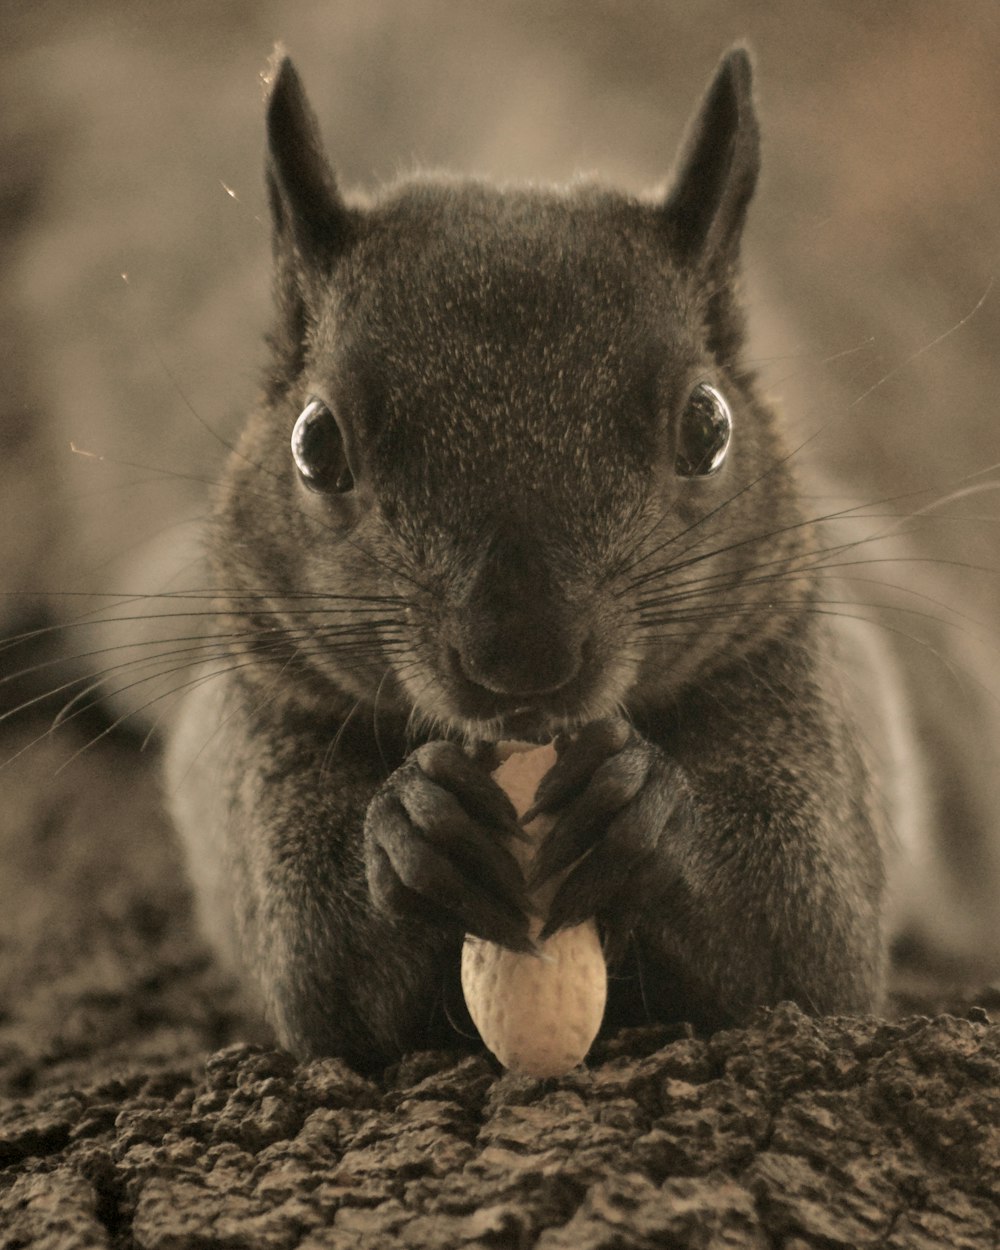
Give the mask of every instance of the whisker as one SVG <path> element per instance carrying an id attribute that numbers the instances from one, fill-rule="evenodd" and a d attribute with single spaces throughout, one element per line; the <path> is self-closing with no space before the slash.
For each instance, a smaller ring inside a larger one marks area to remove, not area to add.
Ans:
<path id="1" fill-rule="evenodd" d="M 231 664 L 207 674 L 199 673 L 196 677 L 154 697 L 136 708 L 123 713 L 82 746 L 60 765 L 56 772 L 56 776 L 83 754 L 112 733 L 132 717 L 138 716 L 164 699 L 172 697 L 213 679 L 254 665 L 255 661 L 247 661 L 239 664 Z M 115 697 L 141 683 L 134 683 L 113 692 Z M 183 672 L 191 666 L 186 665 L 156 676 L 168 676 L 173 671 Z M 42 740 L 47 735 L 41 735 L 35 742 Z M 6 767 L 9 761 L 5 761 L 0 768 Z"/>
<path id="2" fill-rule="evenodd" d="M 172 619 L 218 619 L 221 613 L 217 608 L 171 612 L 163 611 L 114 616 L 94 617 L 102 609 L 97 607 L 71 620 L 40 626 L 0 640 L 0 652 L 24 643 L 73 629 Z M 356 611 L 355 605 L 362 603 L 385 605 L 405 603 L 401 598 L 392 596 L 341 596 L 294 594 L 288 597 L 294 599 L 311 598 L 353 604 L 349 607 L 327 607 L 322 610 L 327 614 Z M 217 596 L 213 593 L 195 595 L 188 592 L 164 592 L 136 595 L 116 603 L 114 607 L 128 607 L 140 602 L 162 599 L 203 599 L 213 601 Z M 268 606 L 255 610 L 239 607 L 228 614 L 251 617 L 275 615 L 275 601 L 261 597 Z M 317 609 L 312 607 L 307 609 L 283 609 L 283 616 L 315 615 Z M 118 598 L 113 595 L 103 595 L 102 598 Z M 78 592 L 83 597 L 91 597 L 85 592 Z M 241 600 L 238 596 L 233 602 L 238 604 Z"/>
<path id="3" fill-rule="evenodd" d="M 320 769 L 320 775 L 324 777 L 328 776 L 335 756 L 345 732 L 362 705 L 362 700 L 358 699 L 353 704 L 350 710 L 342 721 L 324 754 Z"/>
<path id="4" fill-rule="evenodd" d="M 879 380 L 858 396 L 848 406 L 848 412 L 859 405 L 873 393 L 918 359 L 952 336 L 972 319 L 984 305 L 992 290 L 994 283 L 994 276 L 990 274 L 985 288 L 972 308 L 962 317 L 946 330 L 899 362 L 882 376 Z"/>
<path id="5" fill-rule="evenodd" d="M 237 457 L 256 470 L 280 481 L 279 477 L 269 467 L 249 458 L 234 444 L 227 439 L 204 418 L 193 403 L 174 372 L 167 363 L 155 340 L 148 336 L 143 336 L 139 342 L 153 354 L 177 395 L 191 416 L 225 449 L 233 456 Z M 131 297 L 132 289 L 128 275 L 123 272 L 122 277 L 127 292 Z"/>

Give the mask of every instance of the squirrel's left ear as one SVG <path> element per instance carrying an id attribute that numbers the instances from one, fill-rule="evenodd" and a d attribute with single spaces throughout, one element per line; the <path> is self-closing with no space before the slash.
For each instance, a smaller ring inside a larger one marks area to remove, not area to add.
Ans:
<path id="1" fill-rule="evenodd" d="M 737 46 L 723 58 L 701 106 L 690 124 L 677 174 L 663 208 L 673 247 L 682 262 L 697 267 L 733 261 L 760 169 L 759 131 L 752 95 L 752 66 L 748 50 Z"/>
<path id="2" fill-rule="evenodd" d="M 347 244 L 351 235 L 352 216 L 340 197 L 334 176 L 324 152 L 318 124 L 307 99 L 298 74 L 289 57 L 277 47 L 267 74 L 266 126 L 268 147 L 267 180 L 273 223 L 275 251 L 280 253 L 292 243 L 303 260 L 323 270 Z"/>

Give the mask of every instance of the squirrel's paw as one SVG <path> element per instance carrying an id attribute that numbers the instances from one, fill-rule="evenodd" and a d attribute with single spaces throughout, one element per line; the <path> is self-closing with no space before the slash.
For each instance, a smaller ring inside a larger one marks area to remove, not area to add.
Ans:
<path id="1" fill-rule="evenodd" d="M 533 889 L 553 877 L 566 874 L 553 900 L 542 937 L 597 915 L 615 928 L 627 928 L 666 871 L 664 840 L 687 790 L 677 768 L 656 748 L 621 720 L 607 719 L 591 723 L 571 738 L 556 740 L 558 760 L 539 786 L 534 806 L 524 817 L 526 821 L 542 813 L 555 816 L 555 823 L 539 850 L 529 887 Z"/>
<path id="2" fill-rule="evenodd" d="M 469 759 L 455 743 L 435 740 L 415 750 L 378 790 L 369 804 L 363 829 L 368 883 L 374 904 L 387 914 L 422 918 L 430 923 L 452 927 L 515 950 L 533 949 L 528 936 L 528 901 L 520 868 L 508 847 L 510 840 L 523 836 L 512 804 L 482 766 Z"/>

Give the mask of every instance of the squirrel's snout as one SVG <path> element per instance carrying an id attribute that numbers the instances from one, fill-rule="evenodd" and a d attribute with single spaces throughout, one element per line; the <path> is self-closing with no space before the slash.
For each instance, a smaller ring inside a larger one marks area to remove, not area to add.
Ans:
<path id="1" fill-rule="evenodd" d="M 458 686 L 471 686 L 494 697 L 529 699 L 553 693 L 571 684 L 584 666 L 584 642 L 588 632 L 587 622 L 570 605 L 553 567 L 555 561 L 544 550 L 537 533 L 506 519 L 484 546 L 482 560 L 473 579 L 447 613 L 444 634 L 448 674 Z"/>
<path id="2" fill-rule="evenodd" d="M 477 646 L 464 649 L 448 647 L 447 658 L 452 677 L 500 699 L 522 700 L 555 693 L 571 684 L 583 667 L 583 646 L 552 646 L 544 630 L 538 629 L 530 636 L 506 634 L 483 638 Z"/>

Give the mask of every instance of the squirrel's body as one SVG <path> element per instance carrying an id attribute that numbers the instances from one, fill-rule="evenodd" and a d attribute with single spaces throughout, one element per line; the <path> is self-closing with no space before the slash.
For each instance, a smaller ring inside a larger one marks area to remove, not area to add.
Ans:
<path id="1" fill-rule="evenodd" d="M 829 543 L 799 500 L 792 454 L 740 357 L 744 330 L 735 288 L 738 241 L 758 169 L 747 55 L 736 51 L 720 67 L 668 199 L 644 202 L 593 188 L 509 191 L 450 179 L 407 182 L 362 210 L 340 200 L 293 69 L 283 61 L 272 84 L 268 111 L 278 313 L 265 400 L 228 463 L 208 538 L 220 645 L 185 701 L 168 754 L 168 788 L 205 921 L 217 948 L 253 987 L 280 1040 L 301 1054 L 337 1052 L 367 1066 L 448 1035 L 464 931 L 516 947 L 526 941 L 526 891 L 506 846 L 515 824 L 477 751 L 501 737 L 560 738 L 561 759 L 538 797 L 557 822 L 540 857 L 545 874 L 569 870 L 549 916 L 552 926 L 596 915 L 610 960 L 609 1024 L 682 1017 L 710 1025 L 740 1020 L 755 1007 L 790 997 L 814 1012 L 872 1010 L 882 996 L 890 911 L 886 881 L 896 849 L 932 818 L 912 781 L 919 767 L 889 652 L 857 643 L 853 624 L 829 612 Z"/>

